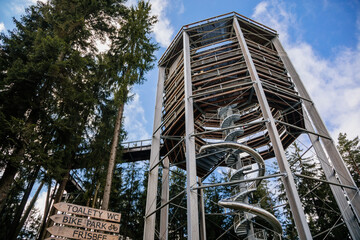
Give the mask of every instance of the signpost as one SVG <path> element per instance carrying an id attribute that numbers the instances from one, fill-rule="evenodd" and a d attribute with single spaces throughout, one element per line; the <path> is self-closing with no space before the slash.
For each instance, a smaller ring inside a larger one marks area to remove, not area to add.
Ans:
<path id="1" fill-rule="evenodd" d="M 50 219 L 54 221 L 56 223 L 73 226 L 78 227 L 89 228 L 97 230 L 113 232 L 117 233 L 118 231 L 119 233 L 120 224 L 119 224 L 108 222 L 99 221 L 91 219 L 77 217 L 69 215 L 59 214 L 50 217 Z"/>
<path id="2" fill-rule="evenodd" d="M 47 229 L 50 233 L 50 234 L 58 236 L 65 237 L 73 239 L 87 239 L 106 240 L 118 240 L 120 236 L 106 234 L 97 232 L 87 231 L 81 229 L 71 228 L 59 226 L 53 226 Z"/>
<path id="3" fill-rule="evenodd" d="M 84 216 L 111 221 L 117 222 L 121 222 L 120 221 L 121 214 L 119 213 L 112 212 L 93 208 L 77 205 L 63 202 L 59 202 L 59 203 L 54 204 L 54 206 L 57 210 L 68 213 L 73 214 Z"/>
<path id="4" fill-rule="evenodd" d="M 63 212 L 65 214 L 57 214 L 50 217 L 53 222 L 61 225 L 54 226 L 47 228 L 47 231 L 54 236 L 64 237 L 74 239 L 83 239 L 106 240 L 119 240 L 119 235 L 113 235 L 103 232 L 119 233 L 120 225 L 121 214 L 113 212 L 92 208 L 68 203 L 61 202 L 53 205 L 59 211 Z M 52 237 L 47 239 L 57 239 Z M 70 228 L 63 225 L 71 226 Z"/>

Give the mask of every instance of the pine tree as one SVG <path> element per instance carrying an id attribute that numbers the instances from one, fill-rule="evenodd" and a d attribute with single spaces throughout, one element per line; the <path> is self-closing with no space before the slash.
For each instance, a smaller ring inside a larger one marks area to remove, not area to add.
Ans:
<path id="1" fill-rule="evenodd" d="M 145 73 L 153 68 L 154 52 L 157 48 L 155 43 L 152 42 L 149 35 L 152 27 L 156 21 L 156 17 L 150 15 L 151 6 L 149 2 L 139 1 L 137 7 L 131 7 L 125 16 L 123 27 L 120 30 L 118 35 L 112 38 L 111 50 L 108 55 L 109 59 L 113 66 L 112 74 L 109 77 L 116 87 L 114 94 L 118 103 L 118 108 L 109 160 L 106 180 L 103 198 L 102 209 L 108 209 L 109 205 L 112 178 L 120 132 L 122 121 L 124 106 L 127 100 L 129 88 L 135 84 L 140 84 L 144 81 Z"/>
<path id="2" fill-rule="evenodd" d="M 226 230 L 233 226 L 234 215 L 223 215 L 220 213 L 224 213 L 224 208 L 217 204 L 220 200 L 225 199 L 230 196 L 231 191 L 231 187 L 225 186 L 221 187 L 206 188 L 204 191 L 204 196 L 206 219 L 206 233 L 208 239 L 215 239 L 219 237 Z M 207 181 L 213 183 L 220 182 L 224 182 L 228 181 L 228 174 L 224 172 L 221 174 L 212 174 L 209 176 Z M 220 239 L 234 239 L 235 235 L 231 228 L 230 234 L 225 235 Z"/>
<path id="3" fill-rule="evenodd" d="M 296 177 L 295 181 L 301 202 L 304 203 L 304 211 L 311 231 L 313 236 L 316 236 L 318 233 L 325 232 L 335 225 L 340 223 L 338 220 L 340 216 L 340 212 L 331 191 L 330 187 L 326 184 L 300 177 Z M 312 157 L 306 157 L 302 156 L 302 150 L 296 142 L 288 148 L 287 156 L 292 172 L 311 177 L 325 179 L 325 177 L 318 164 L 316 158 Z M 297 239 L 297 233 L 291 211 L 291 210 L 288 204 L 283 209 L 283 211 L 279 211 L 280 216 L 279 220 L 281 220 L 284 227 L 285 235 L 288 239 Z M 328 234 L 326 239 L 350 239 L 346 225 L 342 225 L 331 230 Z M 283 203 L 287 201 L 286 195 L 282 185 L 279 181 L 279 187 L 278 189 L 280 193 L 277 199 L 278 203 Z M 323 239 L 325 235 L 319 235 L 317 239 Z"/>
<path id="4" fill-rule="evenodd" d="M 169 192 L 170 194 L 169 199 L 171 199 L 178 195 L 180 195 L 175 199 L 173 201 L 169 206 L 169 212 L 168 239 L 186 239 L 185 235 L 187 231 L 186 225 L 187 227 L 186 196 L 186 192 L 179 194 L 185 190 L 186 182 L 186 172 L 178 168 L 172 168 L 169 181 L 169 188 L 170 188 Z"/>
<path id="5" fill-rule="evenodd" d="M 342 157 L 350 171 L 351 174 L 357 186 L 360 187 L 360 146 L 359 141 L 360 143 L 359 137 L 355 137 L 354 139 L 350 140 L 347 138 L 347 134 L 340 133 L 338 137 L 338 149 Z"/>
<path id="6" fill-rule="evenodd" d="M 0 210 L 4 205 L 7 197 L 20 166 L 31 169 L 33 165 L 40 166 L 46 169 L 46 174 L 58 180 L 66 178 L 77 159 L 83 154 L 89 140 L 85 138 L 84 132 L 91 127 L 91 120 L 96 113 L 95 107 L 101 99 L 102 91 L 109 89 L 108 79 L 100 78 L 94 74 L 100 66 L 99 59 L 95 44 L 96 38 L 118 33 L 117 29 L 111 23 L 122 16 L 124 7 L 121 1 L 53 1 L 39 4 L 30 7 L 20 21 L 15 20 L 16 28 L 7 35 L 1 34 L 0 69 L 0 97 L 1 101 L 0 114 L 0 121 L 4 127 L 0 132 L 1 141 L 0 145 L 1 159 L 0 166 L 5 170 L 0 182 Z M 66 181 L 63 181 L 57 196 L 57 202 L 61 197 Z M 110 69 L 108 64 L 105 68 Z"/>
<path id="7" fill-rule="evenodd" d="M 41 216 L 38 209 L 34 208 L 33 208 L 30 213 L 30 215 L 24 226 L 21 231 L 18 237 L 20 239 L 35 240 L 37 236 L 38 231 L 40 227 L 41 221 Z"/>

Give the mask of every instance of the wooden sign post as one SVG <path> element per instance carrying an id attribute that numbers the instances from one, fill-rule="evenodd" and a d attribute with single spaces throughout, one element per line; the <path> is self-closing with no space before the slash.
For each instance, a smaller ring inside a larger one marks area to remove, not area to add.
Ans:
<path id="1" fill-rule="evenodd" d="M 81 229 L 71 228 L 59 226 L 53 226 L 47 229 L 52 235 L 70 238 L 75 239 L 87 239 L 106 240 L 118 240 L 120 236 L 106 234 L 97 232 L 87 231 Z"/>
<path id="2" fill-rule="evenodd" d="M 50 217 L 50 219 L 61 226 L 53 226 L 48 228 L 47 231 L 51 234 L 55 236 L 65 237 L 75 239 L 117 240 L 119 239 L 119 235 L 112 235 L 102 232 L 119 233 L 120 226 L 121 225 L 117 223 L 120 222 L 121 214 L 113 212 L 72 204 L 63 202 L 54 204 L 54 206 L 57 210 L 67 214 L 57 214 Z M 71 227 L 66 227 L 61 225 L 73 226 Z M 80 216 L 86 216 L 84 217 L 78 217 Z M 53 237 L 48 239 L 54 239 Z"/>
<path id="3" fill-rule="evenodd" d="M 53 205 L 58 210 L 62 212 L 84 216 L 111 221 L 118 222 L 120 222 L 120 218 L 122 214 L 113 212 L 92 208 L 78 205 L 62 202 L 60 202 Z"/>
<path id="4" fill-rule="evenodd" d="M 120 224 L 113 223 L 109 222 L 99 221 L 91 219 L 86 218 L 82 218 L 69 215 L 59 214 L 50 217 L 50 219 L 54 221 L 56 223 L 73 226 L 76 227 L 91 228 L 91 229 L 104 231 L 115 232 L 115 233 L 119 232 Z"/>

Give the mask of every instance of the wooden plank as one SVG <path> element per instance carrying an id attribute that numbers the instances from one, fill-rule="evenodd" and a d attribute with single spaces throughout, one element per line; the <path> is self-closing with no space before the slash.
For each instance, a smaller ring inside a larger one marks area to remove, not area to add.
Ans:
<path id="1" fill-rule="evenodd" d="M 113 232 L 118 233 L 120 228 L 120 224 L 109 222 L 95 220 L 91 219 L 83 218 L 67 215 L 62 214 L 58 214 L 50 217 L 50 219 L 54 221 L 56 223 L 73 226 L 78 227 L 89 228 L 97 230 Z"/>
<path id="2" fill-rule="evenodd" d="M 120 222 L 121 215 L 122 214 L 113 212 L 92 208 L 78 205 L 62 202 L 61 202 L 54 204 L 55 208 L 60 211 L 78 215 L 91 217 L 95 218 L 100 219 L 117 222 Z"/>
<path id="3" fill-rule="evenodd" d="M 84 230 L 73 228 L 63 227 L 57 226 L 53 226 L 47 229 L 47 231 L 51 234 L 57 236 L 59 236 L 74 239 L 85 239 L 104 240 L 118 240 L 119 236 L 101 233 L 99 232 L 86 231 Z M 49 238 L 52 239 L 54 238 Z"/>

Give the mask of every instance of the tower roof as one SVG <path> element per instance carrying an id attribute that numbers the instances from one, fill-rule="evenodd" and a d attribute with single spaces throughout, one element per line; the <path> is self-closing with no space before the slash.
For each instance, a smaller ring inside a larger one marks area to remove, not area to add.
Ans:
<path id="1" fill-rule="evenodd" d="M 234 32 L 232 28 L 232 20 L 235 16 L 243 27 L 251 28 L 251 31 L 255 31 L 259 32 L 263 36 L 265 35 L 269 37 L 268 41 L 277 35 L 277 31 L 273 29 L 247 17 L 233 11 L 231 12 L 213 17 L 185 25 L 183 25 L 174 38 L 160 59 L 158 63 L 159 66 L 170 66 L 176 58 L 182 49 L 182 34 L 185 30 L 193 40 L 197 39 L 191 43 L 191 47 L 195 47 L 198 45 L 204 45 L 209 44 L 222 38 L 225 39 L 227 38 L 229 32 Z M 201 34 L 207 31 L 207 34 Z"/>

